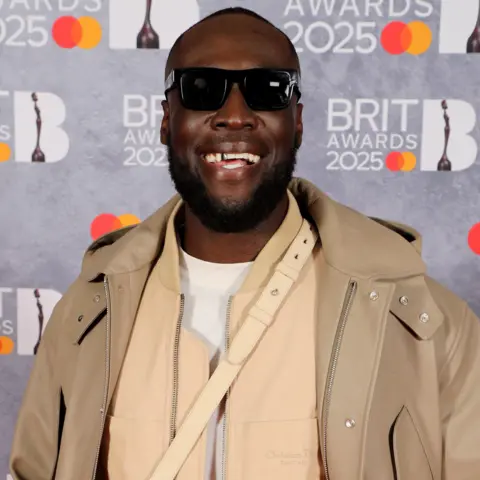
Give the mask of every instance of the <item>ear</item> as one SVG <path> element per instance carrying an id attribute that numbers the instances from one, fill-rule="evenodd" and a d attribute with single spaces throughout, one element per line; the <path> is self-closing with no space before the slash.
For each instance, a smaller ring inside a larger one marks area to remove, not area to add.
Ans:
<path id="1" fill-rule="evenodd" d="M 169 127 L 169 122 L 170 110 L 169 105 L 167 100 L 163 100 L 162 103 L 163 111 L 164 113 L 160 129 L 160 136 L 161 142 L 163 145 L 167 145 L 170 132 Z"/>
<path id="2" fill-rule="evenodd" d="M 303 138 L 303 104 L 300 103 L 296 105 L 296 109 L 295 114 L 296 115 L 295 122 L 295 147 L 298 148 L 301 146 Z"/>

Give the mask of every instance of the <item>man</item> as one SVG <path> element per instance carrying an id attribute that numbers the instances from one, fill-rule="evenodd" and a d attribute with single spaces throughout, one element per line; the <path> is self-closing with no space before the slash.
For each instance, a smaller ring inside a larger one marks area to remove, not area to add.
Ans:
<path id="1" fill-rule="evenodd" d="M 25 480 L 143 479 L 152 478 L 254 480 L 368 479 L 373 480 L 471 480 L 480 478 L 480 333 L 478 320 L 463 301 L 427 276 L 421 257 L 421 237 L 409 228 L 366 217 L 331 200 L 306 180 L 292 179 L 296 153 L 303 139 L 300 70 L 295 50 L 287 37 L 264 19 L 240 8 L 215 13 L 186 32 L 176 43 L 167 62 L 162 142 L 169 147 L 170 173 L 179 194 L 140 225 L 112 233 L 94 243 L 86 253 L 81 274 L 57 305 L 44 334 L 18 419 L 11 456 L 13 478 Z M 202 427 L 198 404 L 207 401 L 202 389 L 241 364 L 240 370 Z M 189 437 L 190 445 L 184 458 L 178 453 Z"/>

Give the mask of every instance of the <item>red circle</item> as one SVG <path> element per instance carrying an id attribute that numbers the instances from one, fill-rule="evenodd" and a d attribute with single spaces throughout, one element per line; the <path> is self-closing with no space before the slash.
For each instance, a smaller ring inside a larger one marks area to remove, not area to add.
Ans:
<path id="1" fill-rule="evenodd" d="M 403 155 L 399 152 L 392 152 L 386 157 L 385 164 L 386 166 L 389 170 L 394 171 L 400 171 L 403 166 L 404 162 Z"/>
<path id="2" fill-rule="evenodd" d="M 115 215 L 111 214 L 99 214 L 93 221 L 91 225 L 90 231 L 92 239 L 95 240 L 104 235 L 118 229 L 122 228 L 122 225 L 120 221 Z"/>
<path id="3" fill-rule="evenodd" d="M 394 21 L 385 26 L 381 34 L 381 43 L 385 51 L 393 55 L 396 55 L 404 53 L 411 43 L 411 34 L 407 24 L 399 21 Z"/>
<path id="4" fill-rule="evenodd" d="M 468 239 L 469 246 L 474 253 L 478 255 L 480 255 L 480 222 L 479 222 L 471 228 L 469 232 Z"/>
<path id="5" fill-rule="evenodd" d="M 69 49 L 75 47 L 81 39 L 82 33 L 82 29 L 80 24 L 77 19 L 71 16 L 64 16 L 57 19 L 52 26 L 52 37 L 58 46 Z"/>

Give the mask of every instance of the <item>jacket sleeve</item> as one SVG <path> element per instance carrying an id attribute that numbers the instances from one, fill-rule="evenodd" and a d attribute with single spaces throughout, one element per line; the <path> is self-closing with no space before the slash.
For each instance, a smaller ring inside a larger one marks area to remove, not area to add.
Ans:
<path id="1" fill-rule="evenodd" d="M 480 479 L 480 321 L 466 305 L 455 340 L 446 362 L 440 374 L 441 400 L 443 435 L 443 471 L 442 480 L 465 480 Z"/>
<path id="2" fill-rule="evenodd" d="M 57 351 L 59 314 L 58 315 L 58 303 L 51 317 L 45 328 L 21 404 L 16 424 L 10 456 L 9 466 L 11 474 L 15 480 L 51 480 L 54 476 L 58 450 L 61 401 L 61 388 L 59 379 Z"/>

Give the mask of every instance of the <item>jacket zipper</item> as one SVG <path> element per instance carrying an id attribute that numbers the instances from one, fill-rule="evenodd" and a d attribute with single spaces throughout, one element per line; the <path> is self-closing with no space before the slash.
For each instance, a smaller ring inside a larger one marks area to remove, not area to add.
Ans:
<path id="1" fill-rule="evenodd" d="M 227 429 L 228 407 L 229 403 L 228 401 L 230 393 L 230 387 L 226 393 L 224 411 L 223 431 L 222 446 L 222 466 L 221 479 L 226 480 L 226 464 L 227 466 L 226 457 L 226 440 L 228 431 Z M 227 352 L 230 346 L 230 326 L 231 308 L 233 297 L 234 296 L 230 296 L 228 301 L 227 308 L 226 324 L 225 339 L 225 352 Z"/>
<path id="2" fill-rule="evenodd" d="M 176 422 L 178 398 L 178 388 L 179 384 L 178 371 L 179 342 L 184 309 L 185 298 L 184 294 L 181 294 L 180 312 L 176 327 L 175 339 L 174 344 L 173 389 L 172 410 L 170 428 L 170 439 L 169 443 L 171 444 L 176 434 Z M 226 468 L 225 454 L 227 427 L 227 407 L 230 388 L 226 395 L 223 429 L 222 462 L 222 480 L 225 480 L 226 476 L 225 470 Z M 234 297 L 230 296 L 228 301 L 226 322 L 225 345 L 225 351 L 228 350 L 230 342 L 230 315 L 232 299 Z"/>
<path id="3" fill-rule="evenodd" d="M 110 314 L 109 310 L 110 300 L 108 281 L 106 275 L 104 278 L 104 285 L 106 297 L 106 332 L 105 355 L 105 377 L 103 403 L 101 410 L 101 417 L 100 438 L 98 443 L 93 472 L 92 480 L 95 480 L 96 477 L 98 464 L 102 441 L 102 438 L 105 424 L 107 404 L 110 369 Z"/>
<path id="4" fill-rule="evenodd" d="M 176 423 L 178 399 L 179 377 L 178 367 L 179 347 L 181 328 L 184 311 L 185 295 L 181 293 L 180 308 L 179 316 L 177 320 L 174 344 L 173 361 L 173 390 L 172 407 L 170 427 L 170 437 L 169 444 L 171 444 L 176 434 Z"/>
<path id="5" fill-rule="evenodd" d="M 323 426 L 324 430 L 324 437 L 323 460 L 325 468 L 325 472 L 326 480 L 330 480 L 328 467 L 327 454 L 327 435 L 328 419 L 335 374 L 341 345 L 343 338 L 345 328 L 352 303 L 357 287 L 357 282 L 352 280 L 349 284 L 341 315 L 340 322 L 337 328 L 335 338 L 330 365 L 327 377 L 327 385 L 323 407 L 323 414 L 324 422 Z"/>

